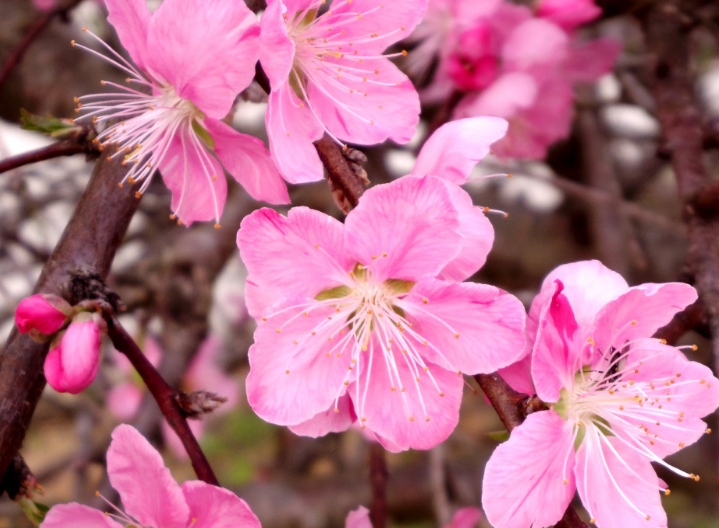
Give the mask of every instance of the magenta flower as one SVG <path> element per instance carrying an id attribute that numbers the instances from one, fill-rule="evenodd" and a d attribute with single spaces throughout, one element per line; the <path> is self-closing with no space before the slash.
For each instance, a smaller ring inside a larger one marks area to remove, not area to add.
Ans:
<path id="1" fill-rule="evenodd" d="M 260 528 L 260 522 L 246 503 L 229 490 L 198 481 L 188 481 L 181 486 L 176 483 L 159 454 L 137 430 L 127 425 L 120 425 L 113 432 L 112 441 L 107 454 L 107 469 L 110 482 L 119 494 L 126 513 L 107 503 L 116 513 L 107 513 L 75 503 L 55 506 L 50 510 L 41 526 L 45 528 L 120 528 L 126 527 L 151 528 L 227 528 L 240 526 L 250 528 Z"/>
<path id="2" fill-rule="evenodd" d="M 36 294 L 22 300 L 17 307 L 15 314 L 15 322 L 21 334 L 29 334 L 34 338 L 41 338 L 55 333 L 60 330 L 72 313 L 72 307 L 63 299 L 55 295 L 41 294 Z"/>
<path id="3" fill-rule="evenodd" d="M 335 0 L 327 11 L 318 16 L 319 9 L 326 0 L 270 0 L 261 20 L 262 27 L 260 60 L 272 86 L 266 120 L 272 155 L 282 175 L 290 184 L 320 180 L 323 176 L 323 167 L 312 143 L 326 132 L 339 143 L 346 142 L 365 145 L 380 143 L 388 139 L 405 144 L 412 138 L 420 113 L 419 98 L 411 82 L 388 58 L 395 55 L 382 55 L 383 50 L 410 34 L 423 15 L 426 7 L 426 0 Z"/>
<path id="4" fill-rule="evenodd" d="M 83 312 L 75 317 L 67 329 L 61 334 L 56 337 L 46 358 L 44 366 L 44 371 L 47 382 L 55 391 L 77 394 L 87 388 L 94 380 L 98 372 L 102 334 L 104 333 L 105 324 L 100 315 Z"/>
<path id="5" fill-rule="evenodd" d="M 601 16 L 602 10 L 594 2 L 594 0 L 541 0 L 536 9 L 537 16 L 550 20 L 556 24 L 567 30 L 572 30 Z"/>
<path id="6" fill-rule="evenodd" d="M 238 234 L 238 246 L 249 273 L 246 291 L 248 310 L 260 322 L 249 355 L 251 370 L 247 380 L 248 401 L 258 415 L 269 422 L 288 426 L 299 435 L 318 436 L 347 429 L 358 418 L 388 450 L 428 449 L 444 440 L 456 426 L 463 386 L 462 373 L 492 372 L 515 361 L 523 350 L 524 309 L 518 299 L 492 286 L 459 282 L 474 274 L 485 260 L 493 238 L 492 226 L 462 189 L 439 178 L 464 181 L 475 162 L 506 129 L 505 121 L 489 118 L 454 123 L 430 139 L 420 155 L 413 175 L 368 190 L 343 224 L 322 213 L 301 207 L 292 208 L 287 217 L 265 208 L 246 217 Z M 454 137 L 453 146 L 440 157 L 434 155 Z"/>
<path id="7" fill-rule="evenodd" d="M 79 110 L 88 112 L 81 119 L 92 119 L 94 123 L 115 122 L 97 136 L 102 146 L 116 150 L 110 157 L 132 166 L 122 182 L 142 182 L 138 195 L 146 190 L 158 168 L 172 194 L 173 217 L 188 225 L 195 221 L 215 220 L 218 224 L 226 200 L 227 188 L 223 167 L 256 199 L 274 203 L 289 203 L 287 191 L 264 145 L 259 139 L 239 133 L 220 120 L 231 110 L 235 98 L 253 79 L 258 52 L 259 29 L 255 15 L 242 2 L 231 0 L 166 0 L 152 15 L 143 0 L 106 0 L 110 21 L 137 67 L 133 66 L 92 33 L 84 29 L 110 51 L 109 58 L 79 44 L 72 43 L 103 58 L 128 74 L 128 87 L 102 80 L 102 85 L 113 86 L 118 92 L 88 95 L 77 99 Z"/>
<path id="8" fill-rule="evenodd" d="M 546 527 L 559 521 L 577 489 L 593 522 L 604 528 L 628 526 L 666 527 L 667 521 L 658 492 L 670 493 L 651 467 L 653 461 L 682 476 L 700 480 L 662 460 L 709 432 L 701 418 L 719 407 L 719 382 L 708 367 L 688 360 L 680 350 L 650 336 L 698 297 L 692 287 L 683 283 L 647 284 L 629 288 L 623 278 L 595 261 L 563 265 L 548 276 L 530 312 L 528 335 L 534 335 L 531 374 L 538 397 L 552 406 L 550 410 L 535 413 L 513 431 L 509 440 L 497 448 L 486 466 L 483 488 L 483 507 L 491 524 L 497 528 Z"/>

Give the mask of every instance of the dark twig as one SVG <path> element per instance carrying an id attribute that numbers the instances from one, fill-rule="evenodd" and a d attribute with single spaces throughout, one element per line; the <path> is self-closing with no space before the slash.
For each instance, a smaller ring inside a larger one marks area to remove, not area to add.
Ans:
<path id="1" fill-rule="evenodd" d="M 158 405 L 164 417 L 181 440 L 199 479 L 207 483 L 219 486 L 219 483 L 210 465 L 201 449 L 188 424 L 185 415 L 177 402 L 177 391 L 170 387 L 164 379 L 152 365 L 139 347 L 120 324 L 114 316 L 107 320 L 108 326 L 108 334 L 115 348 L 126 356 L 145 383 Z"/>
<path id="2" fill-rule="evenodd" d="M 373 528 L 386 528 L 387 520 L 387 505 L 386 492 L 388 472 L 386 467 L 385 450 L 379 443 L 372 443 L 370 450 L 370 475 L 372 487 L 372 499 L 370 513 Z"/>
<path id="3" fill-rule="evenodd" d="M 535 396 L 528 396 L 512 389 L 499 375 L 495 374 L 482 374 L 474 376 L 476 380 L 495 409 L 505 426 L 510 432 L 524 421 L 528 414 L 546 409 L 545 404 Z M 556 526 L 560 528 L 587 528 L 587 524 L 582 521 L 572 506 L 569 506 L 562 519 Z"/>
<path id="4" fill-rule="evenodd" d="M 3 84 L 9 75 L 20 62 L 31 45 L 55 17 L 64 17 L 70 11 L 79 4 L 83 0 L 72 0 L 65 5 L 58 6 L 40 15 L 33 23 L 19 44 L 13 51 L 8 59 L 0 70 L 0 87 Z"/>
<path id="5" fill-rule="evenodd" d="M 52 144 L 42 148 L 15 156 L 0 160 L 0 174 L 29 164 L 65 156 L 70 156 L 82 153 L 90 154 L 96 152 L 86 141 L 80 142 L 68 140 Z"/>

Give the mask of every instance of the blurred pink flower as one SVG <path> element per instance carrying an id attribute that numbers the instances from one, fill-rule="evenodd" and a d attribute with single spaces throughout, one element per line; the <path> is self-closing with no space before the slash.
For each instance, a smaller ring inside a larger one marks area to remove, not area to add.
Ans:
<path id="1" fill-rule="evenodd" d="M 532 307 L 527 327 L 532 341 L 531 375 L 539 398 L 552 405 L 550 410 L 532 414 L 495 451 L 485 469 L 483 488 L 483 507 L 491 524 L 497 528 L 514 528 L 552 525 L 559 521 L 577 489 L 593 521 L 600 527 L 631 526 L 666 527 L 666 515 L 662 507 L 659 492 L 670 493 L 651 467 L 654 461 L 679 475 L 699 480 L 696 476 L 675 468 L 662 459 L 699 439 L 708 430 L 701 418 L 715 411 L 719 404 L 719 382 L 708 367 L 688 360 L 679 349 L 651 336 L 678 312 L 697 299 L 696 291 L 683 283 L 646 284 L 630 288 L 623 279 L 594 260 L 562 266 L 549 275 Z"/>
<path id="2" fill-rule="evenodd" d="M 137 430 L 127 425 L 120 425 L 113 432 L 112 441 L 107 454 L 107 470 L 110 483 L 119 494 L 126 513 L 109 504 L 118 513 L 109 515 L 101 511 L 75 503 L 55 506 L 51 508 L 42 524 L 42 528 L 122 528 L 126 525 L 165 528 L 225 528 L 239 526 L 250 528 L 260 528 L 260 522 L 246 503 L 229 490 L 198 481 L 189 481 L 180 486 L 173 478 L 159 454 Z"/>
<path id="3" fill-rule="evenodd" d="M 122 182 L 142 182 L 138 195 L 146 190 L 158 168 L 172 195 L 173 216 L 188 225 L 195 221 L 215 220 L 218 224 L 226 200 L 227 184 L 222 165 L 256 199 L 274 203 L 289 203 L 287 191 L 264 145 L 259 139 L 239 133 L 220 120 L 231 110 L 236 97 L 253 79 L 258 53 L 259 29 L 255 15 L 241 2 L 230 0 L 165 0 L 152 15 L 143 0 L 106 0 L 110 22 L 117 30 L 120 40 L 137 67 L 132 65 L 91 32 L 83 28 L 110 52 L 108 57 L 79 44 L 73 44 L 101 57 L 128 74 L 127 81 L 133 88 L 106 81 L 101 83 L 119 90 L 111 93 L 87 95 L 76 99 L 79 111 L 88 112 L 77 120 L 90 119 L 96 123 L 120 120 L 97 135 L 102 146 L 116 151 L 109 156 L 132 166 Z"/>
<path id="4" fill-rule="evenodd" d="M 463 90 L 477 90 L 485 88 L 491 84 L 497 76 L 498 68 L 497 43 L 487 22 L 481 22 L 473 28 L 466 31 L 460 36 L 456 51 L 449 56 L 447 66 L 448 73 L 457 87 Z"/>
<path id="5" fill-rule="evenodd" d="M 318 16 L 318 10 L 325 0 L 270 0 L 261 20 L 260 60 L 272 86 L 266 120 L 272 155 L 284 178 L 291 183 L 301 183 L 323 179 L 323 167 L 312 142 L 319 139 L 326 132 L 339 143 L 346 142 L 365 145 L 378 144 L 389 138 L 398 143 L 406 143 L 411 139 L 419 119 L 420 107 L 418 95 L 411 82 L 388 58 L 402 54 L 382 55 L 386 48 L 410 34 L 425 12 L 427 0 L 336 0 L 328 11 Z"/>
<path id="6" fill-rule="evenodd" d="M 443 528 L 474 528 L 481 518 L 481 509 L 474 507 L 467 507 L 461 509 L 456 512 L 449 524 Z M 369 510 L 361 505 L 359 508 L 349 513 L 346 519 L 345 528 L 372 528 L 372 524 Z"/>
<path id="7" fill-rule="evenodd" d="M 54 8 L 56 4 L 56 0 L 33 0 L 33 4 L 38 10 L 45 11 L 49 11 Z"/>
<path id="8" fill-rule="evenodd" d="M 368 190 L 343 225 L 325 214 L 302 207 L 292 208 L 287 217 L 265 208 L 246 217 L 237 236 L 241 255 L 249 273 L 246 290 L 248 310 L 260 322 L 249 354 L 251 370 L 247 380 L 248 400 L 257 414 L 269 422 L 288 426 L 298 434 L 314 437 L 345 430 L 359 417 L 361 426 L 370 429 L 387 450 L 428 449 L 445 440 L 457 424 L 463 384 L 461 373 L 492 372 L 515 361 L 524 349 L 524 310 L 519 300 L 495 287 L 461 281 L 477 272 L 490 248 L 494 230 L 479 208 L 473 208 L 470 197 L 452 181 L 464 181 L 475 162 L 507 130 L 504 120 L 490 118 L 453 123 L 428 141 L 411 176 Z M 445 147 L 444 157 L 433 155 Z"/>
<path id="9" fill-rule="evenodd" d="M 86 389 L 94 380 L 97 374 L 99 362 L 101 339 L 105 324 L 100 315 L 84 312 L 75 316 L 67 329 L 61 334 L 56 337 L 46 358 L 44 366 L 44 371 L 48 384 L 58 392 L 65 392 L 76 394 Z"/>
<path id="10" fill-rule="evenodd" d="M 60 330 L 67 320 L 72 314 L 73 310 L 69 303 L 57 295 L 41 294 L 36 294 L 22 300 L 17 307 L 15 314 L 15 322 L 21 334 L 30 334 L 31 337 L 38 338 L 51 335 Z"/>
<path id="11" fill-rule="evenodd" d="M 569 31 L 574 29 L 601 16 L 602 11 L 594 2 L 594 0 L 541 0 L 536 9 L 537 16 L 550 20 L 564 29 Z"/>

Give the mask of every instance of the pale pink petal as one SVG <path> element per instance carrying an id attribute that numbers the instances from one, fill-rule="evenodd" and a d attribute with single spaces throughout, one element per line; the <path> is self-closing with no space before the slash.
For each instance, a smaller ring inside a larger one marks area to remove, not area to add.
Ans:
<path id="1" fill-rule="evenodd" d="M 185 375 L 183 382 L 190 390 L 209 390 L 228 400 L 212 415 L 221 414 L 232 410 L 239 403 L 239 383 L 225 372 L 218 363 L 218 357 L 221 350 L 221 339 L 216 335 L 209 335 L 201 344 L 199 349 Z"/>
<path id="2" fill-rule="evenodd" d="M 534 18 L 521 24 L 512 32 L 504 43 L 501 54 L 505 71 L 518 71 L 537 75 L 540 79 L 550 73 L 552 68 L 557 67 L 566 56 L 569 43 L 566 33 L 554 24 L 545 20 Z"/>
<path id="3" fill-rule="evenodd" d="M 174 137 L 160 168 L 164 182 L 172 193 L 172 211 L 187 227 L 196 221 L 219 220 L 227 197 L 227 182 L 222 168 L 218 161 L 208 153 L 202 141 L 192 133 L 180 132 Z"/>
<path id="4" fill-rule="evenodd" d="M 146 69 L 148 57 L 147 35 L 151 14 L 145 0 L 105 0 L 105 5 L 108 11 L 108 22 L 115 28 L 121 43 L 137 66 L 142 69 Z"/>
<path id="5" fill-rule="evenodd" d="M 419 177 L 429 175 L 435 175 L 452 183 L 459 184 L 465 183 L 476 164 L 480 162 L 490 151 L 490 146 L 506 134 L 508 124 L 506 120 L 494 117 L 477 117 L 452 121 L 445 124 L 430 136 L 422 148 L 411 175 Z"/>
<path id="6" fill-rule="evenodd" d="M 71 323 L 62 338 L 60 361 L 62 365 L 63 379 L 67 391 L 75 395 L 87 388 L 94 380 L 98 370 L 101 338 L 99 328 L 95 321 L 89 320 Z"/>
<path id="7" fill-rule="evenodd" d="M 462 238 L 459 232 L 459 219 L 445 183 L 436 177 L 415 178 L 406 176 L 389 184 L 379 185 L 368 190 L 362 197 L 358 206 L 348 216 L 345 223 L 346 231 L 346 247 L 360 262 L 371 269 L 375 280 L 380 281 L 391 278 L 413 281 L 435 276 L 458 255 L 462 247 Z"/>
<path id="8" fill-rule="evenodd" d="M 147 56 L 148 68 L 170 83 L 181 98 L 191 100 L 205 115 L 218 119 L 223 118 L 230 110 L 237 94 L 250 84 L 255 74 L 255 67 L 259 54 L 259 24 L 256 17 L 244 3 L 231 0 L 165 0 L 153 15 L 149 25 L 148 48 L 154 51 Z"/>
<path id="9" fill-rule="evenodd" d="M 113 432 L 112 441 L 107 453 L 107 470 L 110 481 L 114 489 L 119 493 L 126 512 L 142 524 L 148 526 L 160 526 L 164 528 L 186 528 L 189 518 L 189 510 L 180 488 L 166 467 L 160 455 L 138 431 L 129 425 L 120 425 Z"/>
<path id="10" fill-rule="evenodd" d="M 599 437 L 593 427 L 588 429 L 585 439 L 577 452 L 575 473 L 578 491 L 585 507 L 599 528 L 611 528 L 619 526 L 629 528 L 667 528 L 667 519 L 661 503 L 657 476 L 648 459 L 615 438 Z"/>
<path id="11" fill-rule="evenodd" d="M 447 187 L 453 204 L 459 213 L 459 233 L 463 239 L 461 251 L 453 260 L 444 267 L 438 276 L 439 278 L 461 282 L 476 273 L 485 263 L 494 241 L 494 230 L 492 225 L 485 215 L 481 208 L 474 206 L 468 193 L 455 184 L 447 183 Z"/>
<path id="12" fill-rule="evenodd" d="M 20 333 L 30 333 L 31 335 L 35 332 L 40 334 L 51 335 L 58 331 L 64 324 L 67 319 L 72 313 L 72 307 L 63 299 L 57 296 L 41 294 L 36 294 L 29 297 L 25 298 L 19 303 L 15 313 L 15 322 Z"/>
<path id="13" fill-rule="evenodd" d="M 562 282 L 556 279 L 554 295 L 546 301 L 540 313 L 538 328 L 532 359 L 532 375 L 538 396 L 545 402 L 558 402 L 561 389 L 573 386 L 574 376 L 583 366 L 581 354 L 588 343 L 583 342 L 580 328 L 577 324 L 571 306 L 563 292 Z"/>
<path id="14" fill-rule="evenodd" d="M 573 82 L 594 82 L 607 73 L 611 72 L 622 49 L 621 43 L 611 38 L 601 38 L 584 43 L 572 45 L 562 68 L 566 77 Z"/>
<path id="15" fill-rule="evenodd" d="M 59 392 L 68 392 L 68 386 L 64 378 L 64 374 L 62 364 L 62 354 L 61 345 L 59 344 L 50 350 L 45 360 L 44 367 L 44 375 L 49 385 L 55 390 Z"/>
<path id="16" fill-rule="evenodd" d="M 621 349 L 625 342 L 638 338 L 651 336 L 660 328 L 669 323 L 676 314 L 697 300 L 696 290 L 688 284 L 680 283 L 666 283 L 664 284 L 645 284 L 631 288 L 604 306 L 599 312 L 596 317 L 593 337 L 596 343 L 596 348 L 605 353 L 613 347 Z"/>
<path id="17" fill-rule="evenodd" d="M 384 2 L 380 0 L 353 0 L 349 2 L 342 2 L 331 9 L 332 17 L 324 16 L 323 25 L 330 27 L 340 22 L 348 19 L 349 14 L 354 15 L 352 23 L 344 25 L 340 28 L 344 31 L 344 39 L 351 40 L 356 39 L 353 47 L 360 49 L 363 55 L 374 55 L 381 52 L 392 44 L 409 36 L 417 25 L 421 22 L 427 8 L 427 0 L 394 0 L 390 2 Z M 378 35 L 369 39 L 369 35 Z"/>
<path id="18" fill-rule="evenodd" d="M 574 453 L 572 424 L 566 422 L 555 412 L 550 410 L 535 413 L 528 416 L 524 423 L 513 429 L 509 440 L 498 446 L 485 467 L 483 483 L 482 504 L 489 523 L 496 528 L 510 528 L 547 527 L 555 524 L 561 519 L 574 494 L 575 486 L 573 471 Z M 535 455 L 542 452 L 542 456 Z"/>
<path id="19" fill-rule="evenodd" d="M 381 143 L 388 139 L 404 145 L 414 136 L 421 109 L 418 94 L 408 77 L 386 58 L 367 58 L 360 65 L 355 61 L 349 61 L 352 68 L 360 67 L 361 71 L 351 71 L 339 77 L 323 72 L 309 72 L 310 78 L 307 89 L 309 101 L 320 120 L 336 138 L 355 144 L 370 145 Z M 326 55 L 324 60 L 332 69 L 347 67 L 347 60 Z"/>
<path id="20" fill-rule="evenodd" d="M 250 315 L 256 319 L 262 315 L 263 311 L 274 304 L 279 301 L 283 293 L 279 290 L 274 290 L 268 287 L 261 287 L 250 279 L 246 280 L 245 289 L 245 296 L 247 308 Z"/>
<path id="21" fill-rule="evenodd" d="M 444 528 L 475 528 L 482 516 L 482 513 L 480 509 L 475 507 L 467 507 L 459 510 L 454 514 L 450 523 Z"/>
<path id="22" fill-rule="evenodd" d="M 536 12 L 537 16 L 548 19 L 566 30 L 571 30 L 601 16 L 602 11 L 594 2 L 594 0 L 542 0 L 539 4 Z"/>
<path id="23" fill-rule="evenodd" d="M 183 484 L 182 489 L 185 499 L 190 509 L 190 514 L 193 521 L 192 528 L 261 528 L 260 522 L 245 501 L 241 499 L 229 490 L 211 485 L 200 481 L 188 481 Z"/>
<path id="24" fill-rule="evenodd" d="M 347 430 L 357 419 L 349 394 L 346 394 L 338 400 L 337 407 L 333 404 L 326 410 L 319 413 L 309 420 L 296 425 L 290 425 L 289 429 L 298 435 L 316 438 L 323 436 L 329 433 L 338 433 Z"/>
<path id="25" fill-rule="evenodd" d="M 335 310 L 332 306 L 316 307 L 314 299 L 296 298 L 282 301 L 265 311 L 268 320 L 260 322 L 255 334 L 255 343 L 249 350 L 250 371 L 246 383 L 249 404 L 258 415 L 266 421 L 280 425 L 297 425 L 328 409 L 339 395 L 351 360 L 350 354 L 334 354 L 336 341 L 329 341 L 344 324 L 347 314 L 340 314 L 334 319 L 338 322 L 321 326 Z M 279 313 L 272 317 L 268 312 Z"/>
<path id="26" fill-rule="evenodd" d="M 247 292 L 248 308 L 253 317 L 258 317 L 258 306 L 255 300 L 255 293 L 260 293 L 266 301 L 270 300 L 264 290 L 272 292 L 277 296 L 303 296 L 314 297 L 324 290 L 333 288 L 347 282 L 354 262 L 344 250 L 344 229 L 342 224 L 328 215 L 303 207 L 295 207 L 290 210 L 287 218 L 269 209 L 261 209 L 245 217 L 238 232 L 237 241 L 242 259 L 249 272 L 248 280 L 259 287 L 259 292 L 253 288 Z"/>
<path id="27" fill-rule="evenodd" d="M 510 119 L 523 110 L 527 109 L 535 103 L 539 89 L 537 84 L 533 77 L 524 73 L 514 72 L 503 75 L 488 88 L 477 95 L 467 97 L 460 102 L 455 111 L 455 118 L 470 118 L 480 116 L 493 116 Z"/>
<path id="28" fill-rule="evenodd" d="M 471 283 L 456 283 L 431 279 L 418 283 L 403 300 L 397 301 L 396 305 L 404 310 L 415 332 L 431 344 L 422 348 L 422 352 L 429 360 L 450 370 L 472 375 L 495 372 L 499 368 L 508 366 L 521 357 L 524 351 L 524 325 L 526 314 L 522 303 L 515 297 L 493 286 Z"/>
<path id="29" fill-rule="evenodd" d="M 161 427 L 164 442 L 176 458 L 180 460 L 185 460 L 189 458 L 183 442 L 177 434 L 167 422 L 166 420 L 162 420 Z M 189 427 L 195 438 L 200 442 L 204 434 L 205 424 L 203 420 L 188 420 Z"/>
<path id="30" fill-rule="evenodd" d="M 309 107 L 299 99 L 288 82 L 279 86 L 274 87 L 269 97 L 266 118 L 266 125 L 272 157 L 280 173 L 288 183 L 305 183 L 320 180 L 324 177 L 324 169 L 313 143 L 324 135 L 324 129 Z"/>
<path id="31" fill-rule="evenodd" d="M 363 506 L 360 506 L 359 508 L 350 512 L 347 517 L 345 523 L 345 528 L 372 528 L 369 510 Z"/>
<path id="32" fill-rule="evenodd" d="M 509 384 L 511 388 L 523 394 L 532 395 L 536 394 L 531 373 L 531 362 L 532 358 L 531 353 L 524 356 L 523 358 L 509 366 L 498 370 L 498 374 Z M 535 342 L 528 339 L 529 346 Z"/>
<path id="33" fill-rule="evenodd" d="M 204 123 L 215 143 L 214 150 L 226 169 L 254 199 L 273 204 L 285 204 L 290 202 L 285 183 L 277 170 L 268 150 L 262 141 L 252 136 L 241 134 L 221 121 L 207 118 Z"/>
<path id="34" fill-rule="evenodd" d="M 50 509 L 41 525 L 44 528 L 123 528 L 123 526 L 105 514 L 101 511 L 75 503 L 54 506 Z"/>
<path id="35" fill-rule="evenodd" d="M 140 407 L 143 397 L 143 391 L 137 386 L 131 382 L 127 382 L 113 387 L 108 393 L 106 397 L 106 404 L 111 413 L 119 420 L 124 421 L 130 421 L 136 414 Z"/>
<path id="36" fill-rule="evenodd" d="M 358 380 L 360 396 L 355 398 L 358 388 L 356 382 L 349 385 L 348 392 L 352 396 L 356 413 L 361 423 L 376 434 L 379 442 L 389 451 L 395 452 L 411 449 L 429 450 L 442 442 L 450 435 L 458 423 L 463 385 L 463 376 L 427 362 L 428 373 L 420 372 L 418 382 L 408 366 L 406 358 L 398 349 L 392 352 L 399 374 L 399 381 L 390 379 L 380 342 L 375 341 L 362 358 L 360 367 L 361 373 Z M 431 380 L 430 375 L 435 379 L 439 390 Z M 368 386 L 367 381 L 368 372 L 371 372 Z M 368 365 L 371 360 L 371 371 Z"/>
<path id="37" fill-rule="evenodd" d="M 289 18 L 293 13 L 289 8 L 284 14 L 286 4 L 291 4 L 295 2 L 283 2 L 279 0 L 269 0 L 260 22 L 261 26 L 259 59 L 263 69 L 269 78 L 272 92 L 288 80 L 295 55 L 295 44 L 287 35 L 287 26 L 283 14 Z"/>

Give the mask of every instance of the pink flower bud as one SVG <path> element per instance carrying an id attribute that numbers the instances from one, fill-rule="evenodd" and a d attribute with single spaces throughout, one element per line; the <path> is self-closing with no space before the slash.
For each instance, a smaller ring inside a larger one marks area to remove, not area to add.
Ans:
<path id="1" fill-rule="evenodd" d="M 551 21 L 568 31 L 597 18 L 601 15 L 602 11 L 592 0 L 542 0 L 537 9 L 537 16 Z"/>
<path id="2" fill-rule="evenodd" d="M 45 363 L 45 375 L 48 382 L 57 392 L 67 392 L 76 394 L 87 388 L 93 381 L 98 371 L 101 334 L 104 330 L 104 322 L 97 314 L 81 313 L 73 319 L 73 321 L 56 344 L 53 345 Z"/>
<path id="3" fill-rule="evenodd" d="M 63 299 L 54 295 L 40 294 L 36 294 L 24 299 L 19 304 L 15 314 L 15 321 L 20 333 L 24 334 L 29 333 L 33 338 L 41 335 L 51 335 L 58 331 L 64 324 L 67 319 L 72 313 L 72 307 Z"/>

